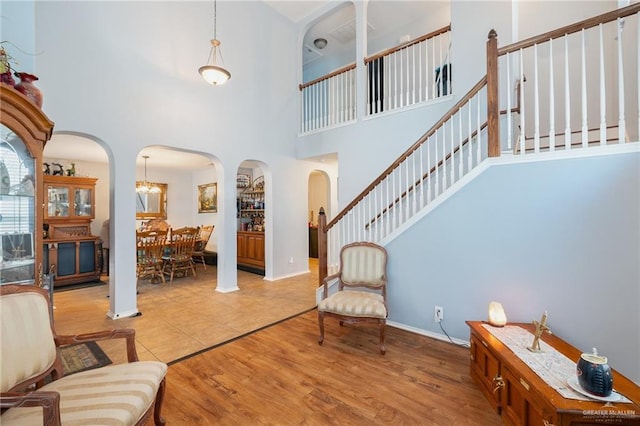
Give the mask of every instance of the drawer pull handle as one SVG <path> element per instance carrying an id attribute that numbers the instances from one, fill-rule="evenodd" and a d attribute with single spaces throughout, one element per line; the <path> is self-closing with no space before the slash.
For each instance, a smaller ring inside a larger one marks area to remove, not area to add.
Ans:
<path id="1" fill-rule="evenodd" d="M 481 341 L 484 346 L 488 348 L 488 344 L 483 340 Z"/>
<path id="2" fill-rule="evenodd" d="M 500 389 L 504 388 L 505 384 L 504 380 L 501 376 L 497 375 L 493 378 L 493 393 L 495 393 Z"/>
<path id="3" fill-rule="evenodd" d="M 520 378 L 520 382 L 523 387 L 528 391 L 529 391 L 530 387 L 529 385 L 524 379 Z"/>

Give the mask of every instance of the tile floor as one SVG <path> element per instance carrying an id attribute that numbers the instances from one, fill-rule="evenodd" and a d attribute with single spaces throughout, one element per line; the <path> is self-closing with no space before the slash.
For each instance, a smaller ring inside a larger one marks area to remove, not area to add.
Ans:
<path id="1" fill-rule="evenodd" d="M 172 285 L 152 284 L 147 280 L 139 280 L 138 308 L 142 315 L 113 321 L 105 315 L 109 308 L 107 285 L 58 292 L 54 294 L 54 318 L 56 330 L 59 334 L 71 334 L 116 328 L 134 328 L 136 332 L 136 344 L 139 358 L 145 360 L 157 359 L 167 363 L 175 361 L 315 307 L 315 291 L 317 287 L 317 259 L 310 259 L 310 273 L 277 281 L 266 281 L 259 275 L 238 271 L 238 285 L 241 290 L 230 293 L 215 292 L 217 270 L 209 265 L 205 273 L 200 266 L 197 271 L 197 280 L 190 277 L 175 279 Z M 124 360 L 126 356 L 123 342 L 101 342 L 101 346 L 114 362 Z"/>

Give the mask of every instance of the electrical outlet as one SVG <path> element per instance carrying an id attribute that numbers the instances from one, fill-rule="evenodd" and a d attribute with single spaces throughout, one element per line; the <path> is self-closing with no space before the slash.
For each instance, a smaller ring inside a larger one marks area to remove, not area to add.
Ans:
<path id="1" fill-rule="evenodd" d="M 443 307 L 439 306 L 436 305 L 434 308 L 434 322 L 439 323 L 444 319 Z"/>
<path id="2" fill-rule="evenodd" d="M 293 264 L 294 262 L 294 258 L 292 257 L 290 257 L 289 262 L 289 264 Z"/>

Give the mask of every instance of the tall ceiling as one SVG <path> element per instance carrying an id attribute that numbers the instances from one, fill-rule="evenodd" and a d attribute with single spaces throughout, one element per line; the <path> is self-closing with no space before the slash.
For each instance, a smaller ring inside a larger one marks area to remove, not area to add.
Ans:
<path id="1" fill-rule="evenodd" d="M 299 0 L 295 1 L 291 0 L 264 0 L 268 5 L 287 18 L 295 23 L 299 22 L 318 10 L 326 4 L 330 2 L 330 0 Z"/>
<path id="2" fill-rule="evenodd" d="M 354 15 L 352 3 L 348 1 L 336 0 L 262 0 L 293 23 L 298 23 L 318 11 L 329 3 L 344 4 L 314 24 L 305 34 L 303 55 L 305 63 L 319 57 L 331 55 L 341 50 L 354 48 L 355 37 L 348 37 L 351 32 L 355 35 L 353 28 Z M 80 136 L 67 134 L 54 134 L 53 138 L 48 142 L 44 153 L 47 158 L 108 163 L 108 157 L 103 148 L 93 141 Z M 385 30 L 400 25 L 418 14 L 429 2 L 421 1 L 381 1 L 371 0 L 368 10 L 368 23 L 370 31 L 384 24 Z M 160 147 L 148 147 L 143 149 L 138 157 L 138 164 L 143 165 L 142 155 L 149 155 L 149 166 L 188 170 L 204 168 L 211 164 L 211 160 L 199 154 L 171 150 Z M 325 38 L 328 42 L 326 47 L 320 51 L 312 43 L 317 38 Z M 329 156 L 318 161 L 335 161 L 334 157 Z"/>

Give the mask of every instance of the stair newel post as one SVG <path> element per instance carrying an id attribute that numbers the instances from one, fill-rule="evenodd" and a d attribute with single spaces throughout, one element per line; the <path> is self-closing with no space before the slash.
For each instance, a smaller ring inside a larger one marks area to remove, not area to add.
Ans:
<path id="1" fill-rule="evenodd" d="M 500 157 L 499 121 L 498 74 L 498 61 L 497 32 L 493 29 L 488 33 L 487 50 L 487 115 L 488 157 Z"/>
<path id="2" fill-rule="evenodd" d="M 322 206 L 319 211 L 318 218 L 318 243 L 319 275 L 319 285 L 322 285 L 324 278 L 328 275 L 327 252 L 328 242 L 326 224 L 326 216 L 325 211 Z"/>

